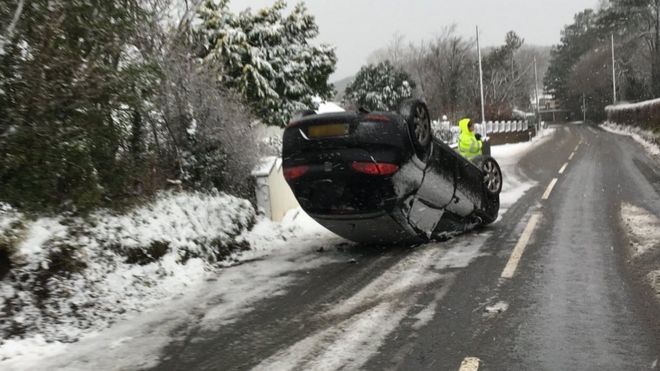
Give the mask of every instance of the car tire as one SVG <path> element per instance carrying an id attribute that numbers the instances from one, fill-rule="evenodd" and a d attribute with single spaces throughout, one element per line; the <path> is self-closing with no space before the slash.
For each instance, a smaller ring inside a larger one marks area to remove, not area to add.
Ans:
<path id="1" fill-rule="evenodd" d="M 431 143 L 431 127 L 429 111 L 425 103 L 417 99 L 407 99 L 400 106 L 399 113 L 405 121 L 414 149 L 416 155 L 421 161 L 426 161 L 430 153 Z"/>
<path id="2" fill-rule="evenodd" d="M 486 194 L 499 196 L 502 188 L 503 179 L 501 170 L 496 160 L 490 156 L 484 155 L 486 156 L 477 156 L 472 161 L 482 172 L 484 175 L 485 190 Z"/>
<path id="3" fill-rule="evenodd" d="M 477 156 L 472 161 L 484 174 L 484 198 L 481 209 L 478 214 L 482 221 L 483 225 L 491 224 L 497 219 L 500 206 L 500 201 L 499 196 L 502 186 L 502 174 L 499 165 L 493 157 L 489 156 Z"/>

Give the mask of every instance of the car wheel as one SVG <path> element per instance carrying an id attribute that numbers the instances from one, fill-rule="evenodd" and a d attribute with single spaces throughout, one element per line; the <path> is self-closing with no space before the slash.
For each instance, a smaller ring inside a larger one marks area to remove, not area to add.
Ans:
<path id="1" fill-rule="evenodd" d="M 481 209 L 478 214 L 484 225 L 491 224 L 497 219 L 500 206 L 499 194 L 501 191 L 503 180 L 501 170 L 495 159 L 489 156 L 477 156 L 472 161 L 481 170 L 484 175 L 484 198 Z"/>
<path id="2" fill-rule="evenodd" d="M 416 99 L 408 99 L 402 103 L 399 110 L 399 114 L 404 118 L 414 147 L 415 153 L 419 159 L 425 161 L 430 152 L 431 136 L 431 124 L 428 109 L 425 103 Z"/>
<path id="3" fill-rule="evenodd" d="M 482 172 L 484 176 L 483 180 L 486 193 L 490 195 L 497 195 L 501 192 L 503 180 L 502 173 L 499 165 L 495 159 L 489 156 L 477 156 L 472 161 Z"/>

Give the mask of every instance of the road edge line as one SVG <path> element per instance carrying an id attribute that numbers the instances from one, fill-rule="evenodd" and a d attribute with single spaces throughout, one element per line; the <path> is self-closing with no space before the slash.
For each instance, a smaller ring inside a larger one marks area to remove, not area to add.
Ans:
<path id="1" fill-rule="evenodd" d="M 478 371 L 480 363 L 480 359 L 475 357 L 465 357 L 460 366 L 459 371 Z"/>
<path id="2" fill-rule="evenodd" d="M 509 279 L 513 277 L 526 247 L 530 240 L 533 232 L 541 216 L 539 213 L 534 213 L 531 217 L 528 222 L 513 250 L 511 255 L 503 271 L 502 270 L 501 278 L 507 278 Z"/>

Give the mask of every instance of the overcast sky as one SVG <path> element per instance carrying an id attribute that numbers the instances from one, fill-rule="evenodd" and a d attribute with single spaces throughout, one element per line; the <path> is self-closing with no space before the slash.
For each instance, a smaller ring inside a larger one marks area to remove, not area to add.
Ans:
<path id="1" fill-rule="evenodd" d="M 356 73 L 373 51 L 389 44 L 396 32 L 404 35 L 407 41 L 417 41 L 438 35 L 444 27 L 455 23 L 459 34 L 469 37 L 474 36 L 476 24 L 480 25 L 482 46 L 502 44 L 507 31 L 514 30 L 529 44 L 542 45 L 552 45 L 559 42 L 561 28 L 572 21 L 574 13 L 597 5 L 597 0 L 394 0 L 304 0 L 311 14 L 315 15 L 320 31 L 318 41 L 335 45 L 338 58 L 337 69 L 331 80 L 335 81 Z M 272 5 L 275 0 L 231 0 L 231 8 L 236 11 L 249 7 L 256 9 Z M 287 0 L 290 7 L 299 1 Z"/>

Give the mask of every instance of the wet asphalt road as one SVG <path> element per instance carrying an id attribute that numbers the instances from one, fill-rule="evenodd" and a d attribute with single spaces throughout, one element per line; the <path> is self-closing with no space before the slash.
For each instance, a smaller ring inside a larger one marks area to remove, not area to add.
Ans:
<path id="1" fill-rule="evenodd" d="M 158 370 L 331 369 L 457 370 L 465 357 L 479 357 L 481 370 L 653 370 L 660 354 L 660 314 L 633 282 L 624 264 L 627 240 L 619 220 L 622 201 L 641 206 L 660 216 L 660 167 L 631 139 L 582 125 L 558 125 L 556 135 L 523 158 L 518 169 L 537 183 L 494 226 L 445 242 L 410 248 L 349 247 L 336 250 L 341 259 L 300 275 L 282 295 L 263 300 L 253 310 L 232 323 L 211 331 L 196 328 L 195 322 L 179 330 L 177 340 L 164 351 Z M 538 223 L 512 279 L 500 278 L 503 270 L 532 215 L 538 215 Z M 547 200 L 540 199 L 553 179 L 557 181 Z M 473 259 L 463 262 L 455 256 L 469 255 L 474 247 L 478 250 Z M 568 162 L 564 174 L 557 172 Z M 346 264 L 354 258 L 357 264 Z"/>

